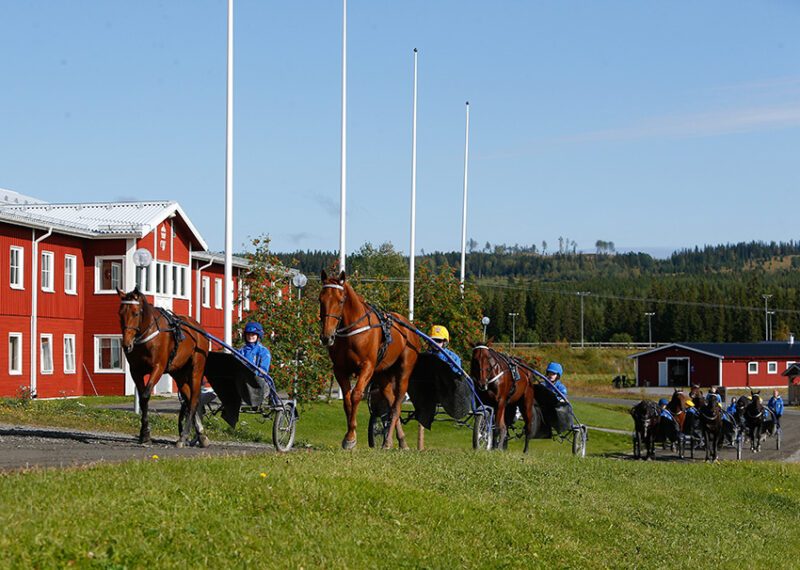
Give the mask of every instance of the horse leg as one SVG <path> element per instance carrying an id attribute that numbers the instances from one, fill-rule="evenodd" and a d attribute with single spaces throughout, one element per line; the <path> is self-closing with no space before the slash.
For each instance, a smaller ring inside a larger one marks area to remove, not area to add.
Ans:
<path id="1" fill-rule="evenodd" d="M 387 436 L 382 449 L 391 449 L 393 445 L 393 438 L 396 429 L 397 432 L 398 446 L 402 449 L 408 449 L 400 418 L 402 408 L 403 398 L 400 392 L 399 382 L 392 378 L 383 386 L 383 393 L 389 403 L 390 409 L 390 421 Z"/>
<path id="2" fill-rule="evenodd" d="M 141 423 L 140 432 L 138 440 L 140 444 L 149 444 L 151 441 L 148 416 L 149 403 L 152 387 L 154 383 L 150 382 L 146 384 L 144 380 L 144 374 L 137 373 L 132 371 L 131 373 L 133 377 L 137 392 L 141 416 Z"/>
<path id="3" fill-rule="evenodd" d="M 363 397 L 364 390 L 372 377 L 374 368 L 370 361 L 362 364 L 355 386 L 349 391 L 350 399 L 349 405 L 350 407 L 348 419 L 348 429 L 342 444 L 344 449 L 353 449 L 356 445 L 357 409 L 360 402 Z"/>
<path id="4" fill-rule="evenodd" d="M 496 428 L 497 442 L 496 449 L 505 449 L 504 445 L 507 432 L 507 428 L 505 422 L 505 415 L 507 400 L 505 396 L 501 397 L 498 397 L 498 402 L 496 422 Z"/>

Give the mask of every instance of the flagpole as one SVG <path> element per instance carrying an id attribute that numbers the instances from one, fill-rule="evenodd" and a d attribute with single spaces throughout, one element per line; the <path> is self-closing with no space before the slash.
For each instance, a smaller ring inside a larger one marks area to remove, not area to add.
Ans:
<path id="1" fill-rule="evenodd" d="M 232 271 L 233 189 L 233 10 L 234 0 L 228 0 L 227 45 L 227 109 L 226 132 L 226 166 L 225 197 L 225 251 L 224 274 L 225 291 L 224 298 L 224 340 L 229 346 L 232 342 L 232 326 L 233 294 Z"/>
<path id="2" fill-rule="evenodd" d="M 465 275 L 465 258 L 466 236 L 467 206 L 468 172 L 469 140 L 469 103 L 467 100 L 466 105 L 466 119 L 465 140 L 464 163 L 464 175 L 463 198 L 461 250 L 460 285 L 462 296 L 464 291 Z"/>
<path id="3" fill-rule="evenodd" d="M 345 239 L 346 233 L 346 168 L 347 164 L 346 157 L 346 112 L 347 108 L 346 101 L 347 74 L 346 70 L 347 62 L 347 0 L 343 0 L 342 39 L 342 98 L 341 121 L 341 162 L 340 185 L 340 235 L 339 258 L 339 267 L 340 271 L 345 271 L 346 247 Z"/>
<path id="4" fill-rule="evenodd" d="M 409 320 L 414 321 L 415 267 L 415 233 L 416 217 L 415 213 L 416 209 L 416 133 L 417 111 L 417 68 L 418 50 L 414 47 L 413 98 L 412 123 L 412 159 L 411 204 L 411 222 L 409 274 Z"/>

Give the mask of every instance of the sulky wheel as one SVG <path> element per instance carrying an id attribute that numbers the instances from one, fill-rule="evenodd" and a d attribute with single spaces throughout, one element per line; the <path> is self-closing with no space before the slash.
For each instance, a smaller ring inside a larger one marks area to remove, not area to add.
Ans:
<path id="1" fill-rule="evenodd" d="M 741 460 L 742 453 L 743 449 L 744 439 L 744 435 L 741 433 L 737 433 L 735 440 L 736 452 L 736 459 Z"/>
<path id="2" fill-rule="evenodd" d="M 487 415 L 482 412 L 477 412 L 474 414 L 473 435 L 473 449 L 481 449 L 492 450 L 493 430 L 492 422 L 488 419 Z"/>
<path id="3" fill-rule="evenodd" d="M 572 450 L 574 456 L 581 457 L 585 457 L 586 453 L 587 429 L 585 425 L 581 425 L 573 429 L 573 435 Z"/>
<path id="4" fill-rule="evenodd" d="M 368 444 L 370 448 L 375 448 L 377 446 L 382 447 L 385 442 L 388 430 L 388 423 L 383 416 L 371 414 L 369 419 L 368 436 Z"/>
<path id="5" fill-rule="evenodd" d="M 292 447 L 295 439 L 296 423 L 296 418 L 293 410 L 289 406 L 284 406 L 276 412 L 273 424 L 273 441 L 277 450 L 282 452 L 289 451 Z"/>

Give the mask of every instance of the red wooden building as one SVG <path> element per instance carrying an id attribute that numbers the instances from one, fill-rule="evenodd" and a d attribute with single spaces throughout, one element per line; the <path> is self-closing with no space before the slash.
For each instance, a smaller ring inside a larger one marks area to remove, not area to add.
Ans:
<path id="1" fill-rule="evenodd" d="M 637 386 L 648 387 L 675 387 L 691 385 L 737 387 L 781 388 L 785 386 L 785 378 L 781 374 L 796 362 L 800 362 L 800 344 L 793 343 L 793 339 L 789 342 L 732 343 L 674 343 L 632 355 L 635 362 Z"/>
<path id="2" fill-rule="evenodd" d="M 154 305 L 171 309 L 178 314 L 195 316 L 211 333 L 223 338 L 223 291 L 224 257 L 206 253 L 206 243 L 179 205 L 172 201 L 109 203 L 48 204 L 10 191 L 0 190 L 0 367 L 0 396 L 14 396 L 29 391 L 39 397 L 133 394 L 133 386 L 121 348 L 117 288 L 128 291 L 138 285 Z M 148 268 L 136 269 L 132 253 L 141 248 L 147 249 L 154 259 Z M 240 290 L 238 276 L 247 266 L 245 259 L 234 259 L 234 291 Z M 158 392 L 172 392 L 173 381 L 166 376 L 157 387 Z M 249 301 L 234 306 L 233 322 L 239 321 Z"/>

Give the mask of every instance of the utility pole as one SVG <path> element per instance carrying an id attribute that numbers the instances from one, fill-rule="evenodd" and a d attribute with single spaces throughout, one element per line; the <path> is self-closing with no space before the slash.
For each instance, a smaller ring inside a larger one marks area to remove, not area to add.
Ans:
<path id="1" fill-rule="evenodd" d="M 520 314 L 516 312 L 512 312 L 507 314 L 512 318 L 512 348 L 515 347 L 515 318 Z"/>
<path id="2" fill-rule="evenodd" d="M 653 344 L 652 341 L 652 318 L 655 314 L 655 312 L 646 312 L 645 315 L 648 319 L 648 338 L 649 345 L 651 348 Z"/>
<path id="3" fill-rule="evenodd" d="M 773 316 L 777 313 L 773 310 L 768 311 L 768 336 L 767 340 L 771 342 L 774 338 L 773 331 L 773 327 L 774 323 Z"/>
<path id="4" fill-rule="evenodd" d="M 584 348 L 584 297 L 591 293 L 587 291 L 581 291 L 576 293 L 580 297 L 581 317 L 581 348 Z"/>
<path id="5" fill-rule="evenodd" d="M 768 300 L 773 296 L 770 294 L 761 294 L 765 302 L 765 340 L 768 341 L 769 339 L 769 326 L 768 319 L 769 321 L 768 312 Z"/>

